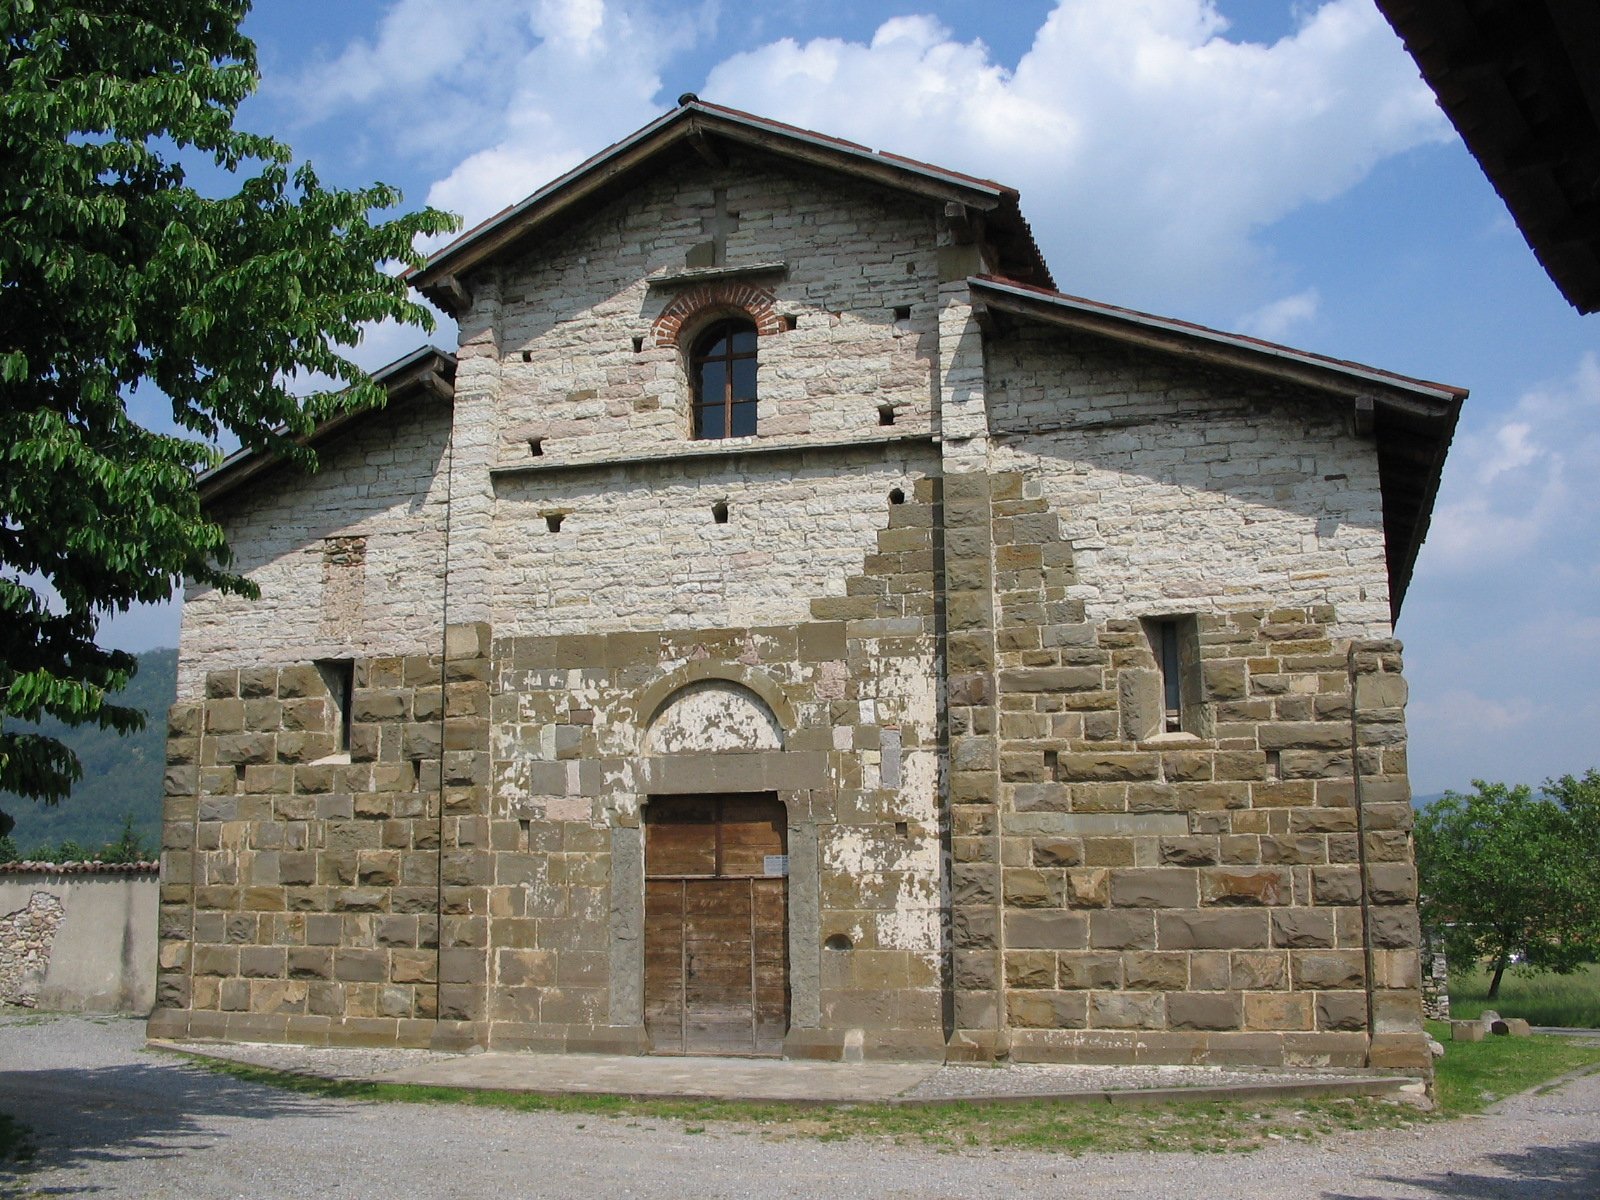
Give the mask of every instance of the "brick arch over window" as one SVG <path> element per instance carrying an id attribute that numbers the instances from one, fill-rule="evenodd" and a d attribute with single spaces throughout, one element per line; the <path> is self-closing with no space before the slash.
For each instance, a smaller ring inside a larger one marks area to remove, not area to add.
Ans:
<path id="1" fill-rule="evenodd" d="M 775 306 L 775 296 L 770 290 L 736 282 L 720 282 L 698 285 L 679 295 L 665 308 L 652 326 L 652 344 L 657 347 L 677 346 L 685 326 L 707 312 L 727 313 L 731 310 L 744 313 L 755 325 L 758 334 L 763 336 L 780 332 L 784 326 Z"/>

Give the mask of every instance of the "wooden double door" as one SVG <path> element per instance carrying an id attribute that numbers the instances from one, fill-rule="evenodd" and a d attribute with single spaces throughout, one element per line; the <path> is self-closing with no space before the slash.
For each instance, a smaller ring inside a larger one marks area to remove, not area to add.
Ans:
<path id="1" fill-rule="evenodd" d="M 659 1054 L 781 1055 L 789 1014 L 786 825 L 784 806 L 774 795 L 659 797 L 645 807 L 645 1021 L 653 1050 Z"/>

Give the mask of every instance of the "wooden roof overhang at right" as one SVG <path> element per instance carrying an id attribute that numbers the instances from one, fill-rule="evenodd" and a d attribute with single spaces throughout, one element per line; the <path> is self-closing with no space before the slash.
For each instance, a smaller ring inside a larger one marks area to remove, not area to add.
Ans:
<path id="1" fill-rule="evenodd" d="M 1120 343 L 1214 369 L 1240 373 L 1322 395 L 1345 407 L 1354 435 L 1373 438 L 1377 450 L 1384 519 L 1391 619 L 1397 620 L 1417 556 L 1428 529 L 1446 455 L 1467 390 L 1457 387 L 1416 379 L 1251 338 L 995 278 L 979 277 L 970 280 L 976 317 L 987 333 L 1001 332 L 1006 322 L 1033 321 Z"/>
<path id="2" fill-rule="evenodd" d="M 1442 107 L 1507 207 L 1539 261 L 1568 301 L 1584 314 L 1600 311 L 1600 4 L 1595 0 L 1376 0 L 1405 44 Z"/>

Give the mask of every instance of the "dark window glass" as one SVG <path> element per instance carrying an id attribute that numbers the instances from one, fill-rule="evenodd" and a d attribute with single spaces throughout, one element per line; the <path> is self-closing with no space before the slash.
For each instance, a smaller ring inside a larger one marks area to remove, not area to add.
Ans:
<path id="1" fill-rule="evenodd" d="M 732 397 L 735 402 L 742 400 L 753 400 L 757 394 L 756 380 L 757 376 L 757 362 L 755 357 L 735 359 L 731 362 L 732 369 Z"/>
<path id="2" fill-rule="evenodd" d="M 757 335 L 753 323 L 743 320 L 724 320 L 710 327 L 694 343 L 690 363 L 693 386 L 693 430 L 696 438 L 721 438 L 731 436 L 753 436 L 757 430 Z"/>
<path id="3" fill-rule="evenodd" d="M 1165 706 L 1169 731 L 1181 728 L 1182 694 L 1178 631 L 1176 622 L 1168 620 L 1159 622 L 1161 649 L 1161 670 L 1163 678 Z"/>

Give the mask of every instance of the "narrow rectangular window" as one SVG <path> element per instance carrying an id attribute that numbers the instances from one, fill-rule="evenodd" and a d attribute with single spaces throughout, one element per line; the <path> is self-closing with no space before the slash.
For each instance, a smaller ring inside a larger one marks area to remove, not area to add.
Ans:
<path id="1" fill-rule="evenodd" d="M 335 736 L 335 752 L 344 753 L 351 749 L 351 713 L 353 705 L 354 675 L 354 664 L 352 659 L 317 661 L 317 666 L 329 693 L 329 701 L 332 708 L 330 727 Z"/>
<path id="2" fill-rule="evenodd" d="M 1212 721 L 1201 682 L 1199 635 L 1197 617 L 1191 613 L 1144 620 L 1144 629 L 1155 667 L 1156 693 L 1149 695 L 1141 717 L 1134 720 L 1134 728 L 1144 731 L 1143 736 L 1158 733 L 1184 733 L 1204 735 Z"/>
<path id="3" fill-rule="evenodd" d="M 1169 732 L 1180 732 L 1183 727 L 1183 700 L 1182 673 L 1180 660 L 1178 623 L 1174 620 L 1162 620 L 1155 623 L 1155 632 L 1159 641 L 1158 651 L 1159 667 L 1162 678 L 1164 713 L 1164 731 Z"/>

